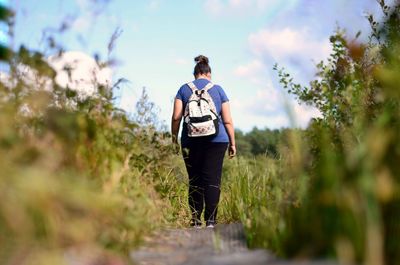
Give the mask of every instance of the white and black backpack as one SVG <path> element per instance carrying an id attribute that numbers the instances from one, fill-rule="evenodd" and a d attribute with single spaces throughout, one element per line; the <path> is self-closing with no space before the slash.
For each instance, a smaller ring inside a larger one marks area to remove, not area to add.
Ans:
<path id="1" fill-rule="evenodd" d="M 208 92 L 214 85 L 212 83 L 208 83 L 203 89 L 199 89 L 191 82 L 187 85 L 192 89 L 192 93 L 186 106 L 184 114 L 184 121 L 187 127 L 189 137 L 200 137 L 217 135 L 219 127 L 219 118 L 217 114 L 215 104 L 212 98 Z"/>

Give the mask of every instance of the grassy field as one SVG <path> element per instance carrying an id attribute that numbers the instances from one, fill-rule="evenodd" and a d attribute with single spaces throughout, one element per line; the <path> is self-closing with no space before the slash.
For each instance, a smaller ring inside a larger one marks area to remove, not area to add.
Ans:
<path id="1" fill-rule="evenodd" d="M 11 53 L 2 47 L 1 60 L 10 66 L 9 76 L 0 81 L 0 264 L 65 264 L 65 254 L 78 249 L 87 249 L 102 255 L 126 258 L 129 251 L 140 244 L 143 237 L 156 229 L 167 227 L 184 227 L 188 226 L 187 177 L 181 156 L 177 153 L 168 134 L 159 131 L 151 119 L 152 104 L 144 92 L 140 105 L 144 119 L 133 119 L 113 105 L 113 87 L 98 86 L 96 96 L 83 98 L 73 91 L 59 87 L 54 80 L 55 74 L 43 55 L 23 47 Z M 317 78 L 305 87 L 295 83 L 283 69 L 277 71 L 283 87 L 303 102 L 317 107 L 324 117 L 313 121 L 306 130 L 288 130 L 284 139 L 274 150 L 274 155 L 241 156 L 224 162 L 219 222 L 242 222 L 245 226 L 250 246 L 268 248 L 284 258 L 333 258 L 344 264 L 400 264 L 400 225 L 400 176 L 400 94 L 398 90 L 400 65 L 399 3 L 389 7 L 381 3 L 385 15 L 379 24 L 374 24 L 374 18 L 370 18 L 373 30 L 368 42 L 349 40 L 341 31 L 331 37 L 333 51 L 329 59 L 317 65 Z M 21 64 L 35 72 L 35 82 L 28 81 L 20 71 Z"/>

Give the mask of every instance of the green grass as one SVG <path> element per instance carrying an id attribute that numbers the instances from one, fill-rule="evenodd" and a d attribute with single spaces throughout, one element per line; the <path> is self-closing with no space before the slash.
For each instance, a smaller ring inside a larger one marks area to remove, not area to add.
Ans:
<path id="1" fill-rule="evenodd" d="M 246 228 L 249 246 L 271 248 L 276 247 L 278 238 L 276 236 L 281 224 L 281 207 L 290 200 L 290 191 L 285 189 L 285 182 L 280 165 L 281 161 L 262 156 L 255 158 L 240 157 L 230 160 L 226 160 L 223 172 L 222 194 L 219 209 L 220 220 L 223 222 L 242 222 Z"/>
<path id="2" fill-rule="evenodd" d="M 114 107 L 112 89 L 99 86 L 97 97 L 81 100 L 75 93 L 58 87 L 54 82 L 54 72 L 40 53 L 34 53 L 22 47 L 9 62 L 11 79 L 0 84 L 0 264 L 65 264 L 64 255 L 73 249 L 93 249 L 99 252 L 126 257 L 131 249 L 141 244 L 142 238 L 154 230 L 169 227 L 187 227 L 189 219 L 187 202 L 188 182 L 181 156 L 176 154 L 169 135 L 155 131 L 152 110 L 153 105 L 144 94 L 140 104 L 146 125 L 130 120 L 126 114 Z M 246 228 L 249 246 L 268 248 L 284 258 L 337 258 L 341 263 L 378 265 L 385 264 L 399 264 L 400 174 L 400 95 L 398 87 L 400 67 L 399 4 L 393 16 L 387 13 L 381 28 L 373 28 L 374 34 L 382 36 L 379 43 L 360 44 L 348 42 L 340 33 L 330 38 L 335 47 L 328 64 L 318 64 L 318 80 L 314 80 L 308 88 L 295 84 L 281 71 L 282 83 L 301 99 L 320 108 L 325 117 L 315 122 L 306 130 L 287 130 L 276 159 L 266 156 L 246 157 L 240 156 L 231 160 L 226 159 L 223 171 L 219 222 L 242 222 Z M 38 80 L 44 78 L 51 83 L 52 91 L 42 91 L 16 74 L 18 62 L 37 71 Z"/>

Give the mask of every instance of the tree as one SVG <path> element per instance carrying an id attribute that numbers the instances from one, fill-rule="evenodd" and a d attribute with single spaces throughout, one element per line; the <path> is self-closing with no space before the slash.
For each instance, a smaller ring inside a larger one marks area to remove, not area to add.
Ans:
<path id="1" fill-rule="evenodd" d="M 12 24 L 13 14 L 10 10 L 0 4 L 0 23 L 4 22 L 2 23 Z M 9 59 L 11 52 L 6 46 L 1 43 L 0 44 L 0 61 Z"/>
<path id="2" fill-rule="evenodd" d="M 286 227 L 281 231 L 283 252 L 290 256 L 301 253 L 316 256 L 337 256 L 342 263 L 399 264 L 399 243 L 400 231 L 396 222 L 400 217 L 400 200 L 398 195 L 400 191 L 400 168 L 398 164 L 400 156 L 400 92 L 398 88 L 400 67 L 400 5 L 398 1 L 390 6 L 380 0 L 383 18 L 379 24 L 374 17 L 368 16 L 372 29 L 368 43 L 361 43 L 358 39 L 348 40 L 343 32 L 339 31 L 330 38 L 333 50 L 328 60 L 317 65 L 317 77 L 307 86 L 302 86 L 293 82 L 292 78 L 283 69 L 277 70 L 283 87 L 296 96 L 300 102 L 316 106 L 324 116 L 311 124 L 307 131 L 308 153 L 299 174 L 306 174 L 308 178 L 308 188 L 306 193 L 300 197 L 301 205 L 288 208 L 285 217 Z"/>

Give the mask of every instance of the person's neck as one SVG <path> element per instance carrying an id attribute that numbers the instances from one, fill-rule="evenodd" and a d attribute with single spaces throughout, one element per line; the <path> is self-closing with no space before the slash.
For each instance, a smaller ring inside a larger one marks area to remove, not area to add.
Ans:
<path id="1" fill-rule="evenodd" d="M 210 81 L 211 79 L 206 75 L 200 75 L 195 78 L 197 79 L 206 79 Z"/>

